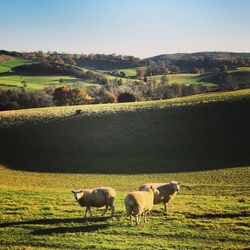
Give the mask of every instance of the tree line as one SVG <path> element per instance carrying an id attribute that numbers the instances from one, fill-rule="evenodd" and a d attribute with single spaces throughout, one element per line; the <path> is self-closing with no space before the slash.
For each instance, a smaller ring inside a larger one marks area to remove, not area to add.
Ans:
<path id="1" fill-rule="evenodd" d="M 0 110 L 46 107 L 55 106 L 90 104 L 139 101 L 167 99 L 204 93 L 215 91 L 227 91 L 245 88 L 250 88 L 250 83 L 242 83 L 236 76 L 229 74 L 226 72 L 220 72 L 216 75 L 218 82 L 218 86 L 209 86 L 202 84 L 190 84 L 190 85 L 174 83 L 169 84 L 167 75 L 163 75 L 158 82 L 154 78 L 148 77 L 147 82 L 141 81 L 124 84 L 118 79 L 109 80 L 106 84 L 100 85 L 96 85 L 85 87 L 76 87 L 64 85 L 56 88 L 51 87 L 47 87 L 40 91 L 29 91 L 23 86 L 18 90 L 0 90 Z"/>

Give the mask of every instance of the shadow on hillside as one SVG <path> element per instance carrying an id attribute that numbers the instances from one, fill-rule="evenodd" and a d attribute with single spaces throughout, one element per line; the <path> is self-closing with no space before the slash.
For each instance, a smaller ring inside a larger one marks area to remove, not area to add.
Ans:
<path id="1" fill-rule="evenodd" d="M 47 118 L 43 121 L 35 120 L 27 120 L 19 126 L 0 127 L 0 163 L 12 169 L 27 171 L 44 172 L 79 173 L 100 173 L 119 174 L 158 173 L 196 171 L 246 166 L 250 165 L 250 126 L 250 100 L 244 100 L 239 102 L 232 102 L 211 103 L 164 110 L 150 110 L 131 112 L 126 111 L 95 114 L 82 114 L 77 116 L 73 113 L 67 116 Z"/>
<path id="2" fill-rule="evenodd" d="M 152 158 L 152 162 L 141 164 L 137 161 L 132 161 L 124 163 L 122 162 L 118 162 L 110 163 L 108 160 L 103 160 L 103 165 L 101 162 L 97 165 L 91 162 L 87 163 L 80 163 L 73 160 L 65 160 L 63 164 L 61 161 L 48 163 L 44 164 L 42 158 L 37 158 L 33 161 L 24 161 L 14 162 L 10 161 L 6 162 L 2 161 L 0 164 L 10 169 L 23 171 L 45 173 L 67 173 L 100 174 L 136 174 L 159 173 L 168 173 L 189 172 L 202 171 L 223 169 L 230 168 L 245 167 L 250 165 L 250 161 L 232 162 L 231 161 L 225 162 L 216 162 L 208 161 L 204 163 L 200 162 L 196 163 L 192 162 L 171 162 L 167 164 L 163 162 L 162 164 L 155 164 Z"/>

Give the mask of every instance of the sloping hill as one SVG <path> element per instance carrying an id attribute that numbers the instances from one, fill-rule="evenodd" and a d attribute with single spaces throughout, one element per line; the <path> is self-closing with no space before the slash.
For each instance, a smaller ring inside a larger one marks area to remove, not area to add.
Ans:
<path id="1" fill-rule="evenodd" d="M 25 82 L 27 85 L 27 90 L 41 90 L 47 87 L 58 87 L 62 85 L 61 80 L 65 84 L 72 86 L 76 85 L 79 86 L 87 86 L 91 85 L 100 84 L 95 78 L 102 79 L 116 79 L 113 76 L 107 75 L 102 72 L 89 71 L 91 76 L 87 80 L 85 74 L 87 71 L 86 69 L 74 66 L 68 65 L 58 65 L 46 64 L 34 63 L 34 61 L 25 59 L 20 57 L 15 57 L 3 54 L 0 54 L 0 89 L 9 90 L 7 89 L 20 91 L 23 85 L 22 82 Z"/>
<path id="2" fill-rule="evenodd" d="M 30 64 L 34 61 L 24 59 L 22 58 L 14 57 L 3 55 L 0 54 L 0 73 L 5 73 L 12 72 L 12 68 L 18 66 L 28 64 Z"/>
<path id="3" fill-rule="evenodd" d="M 228 66 L 232 66 L 236 67 L 241 66 L 250 66 L 250 53 L 246 53 L 224 52 L 198 52 L 196 53 L 185 53 L 167 54 L 163 54 L 152 57 L 148 59 L 158 63 L 163 63 L 167 65 L 175 65 L 181 68 L 182 72 L 189 72 L 193 67 L 203 68 L 207 71 L 211 71 L 211 70 L 224 64 Z"/>
<path id="4" fill-rule="evenodd" d="M 1 141 L 0 149 L 1 155 L 0 162 L 13 168 L 37 171 L 64 172 L 91 172 L 128 173 L 186 171 L 241 166 L 250 164 L 249 145 L 250 131 L 249 125 L 250 119 L 250 90 L 238 91 L 196 96 L 162 101 L 139 103 L 104 105 L 97 105 L 13 111 L 0 113 L 1 121 L 0 137 Z M 82 109 L 83 113 L 75 117 L 75 109 Z"/>

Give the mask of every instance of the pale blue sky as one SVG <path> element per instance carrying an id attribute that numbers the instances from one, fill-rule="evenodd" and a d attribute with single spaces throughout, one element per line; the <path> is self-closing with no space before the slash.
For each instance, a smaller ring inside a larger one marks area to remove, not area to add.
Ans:
<path id="1" fill-rule="evenodd" d="M 0 49 L 23 51 L 32 51 L 36 50 L 78 53 L 109 53 L 124 54 L 145 57 L 165 53 L 208 51 L 223 51 L 250 52 L 250 0 L 0 0 Z"/>

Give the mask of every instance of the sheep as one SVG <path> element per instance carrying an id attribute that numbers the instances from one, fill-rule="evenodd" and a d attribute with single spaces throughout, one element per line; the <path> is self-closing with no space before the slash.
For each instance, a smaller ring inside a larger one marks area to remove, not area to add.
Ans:
<path id="1" fill-rule="evenodd" d="M 73 193 L 76 200 L 79 204 L 82 207 L 86 207 L 86 209 L 84 215 L 85 220 L 87 216 L 87 215 L 88 210 L 91 218 L 93 216 L 90 207 L 99 207 L 106 206 L 104 213 L 101 215 L 103 216 L 105 215 L 109 207 L 111 208 L 113 217 L 115 209 L 114 205 L 114 201 L 116 194 L 115 190 L 113 188 L 109 187 L 98 187 L 100 188 L 90 189 L 83 189 L 74 191 L 73 189 L 72 193 Z"/>
<path id="2" fill-rule="evenodd" d="M 82 112 L 83 111 L 79 109 L 75 111 L 75 115 L 80 115 Z"/>
<path id="3" fill-rule="evenodd" d="M 154 186 L 150 186 L 149 188 L 143 191 L 135 191 L 128 194 L 125 199 L 126 213 L 126 215 L 130 217 L 130 221 L 132 226 L 133 224 L 133 217 L 132 215 L 134 214 L 136 218 L 136 224 L 139 225 L 139 216 L 143 214 L 144 221 L 146 224 L 147 219 L 146 217 L 148 212 L 153 208 L 154 193 L 155 194 L 159 194 L 159 192 Z"/>
<path id="4" fill-rule="evenodd" d="M 176 195 L 180 188 L 180 183 L 179 183 L 175 181 L 171 181 L 170 183 L 149 183 L 145 184 L 138 188 L 141 190 L 141 191 L 146 189 L 151 186 L 153 186 L 158 189 L 159 193 L 154 195 L 154 204 L 164 203 L 164 211 L 167 212 L 168 210 L 168 203 L 175 198 Z"/>

